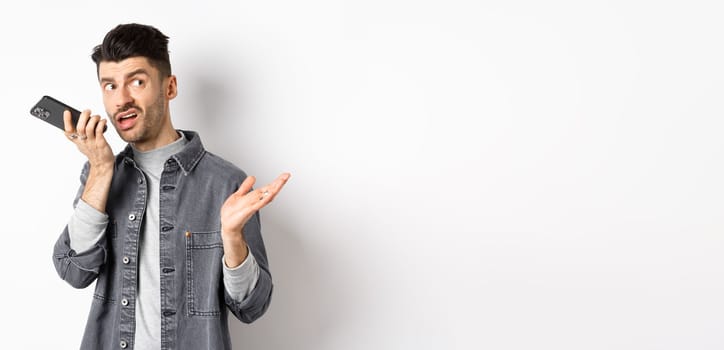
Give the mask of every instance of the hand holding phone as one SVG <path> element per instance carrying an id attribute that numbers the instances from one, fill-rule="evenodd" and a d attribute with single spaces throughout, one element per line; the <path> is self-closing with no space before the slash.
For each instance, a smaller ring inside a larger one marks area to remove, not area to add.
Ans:
<path id="1" fill-rule="evenodd" d="M 83 113 L 49 96 L 44 96 L 30 109 L 30 114 L 64 131 L 66 137 L 76 145 L 80 152 L 86 156 L 92 169 L 105 169 L 112 168 L 114 160 L 114 155 L 110 146 L 104 136 L 96 134 L 96 130 L 101 122 L 103 125 L 103 133 L 107 130 L 106 120 L 100 119 L 100 116 L 90 116 L 88 111 Z M 67 110 L 69 114 L 69 127 L 66 132 L 64 114 Z M 85 127 L 89 125 L 93 132 Z M 79 126 L 82 130 L 76 130 Z"/>
<path id="2" fill-rule="evenodd" d="M 41 98 L 30 110 L 30 114 L 64 131 L 65 130 L 64 125 L 63 114 L 65 110 L 70 111 L 72 124 L 77 126 L 81 112 L 54 98 L 46 95 Z M 104 127 L 104 133 L 108 128 Z"/>

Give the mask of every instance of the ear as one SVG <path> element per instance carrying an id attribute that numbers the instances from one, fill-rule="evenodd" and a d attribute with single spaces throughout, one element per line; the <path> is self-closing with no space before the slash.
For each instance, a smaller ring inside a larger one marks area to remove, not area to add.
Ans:
<path id="1" fill-rule="evenodd" d="M 177 80 L 175 75 L 170 75 L 170 76 L 166 78 L 166 85 L 165 94 L 168 100 L 170 100 L 176 97 L 178 93 L 177 88 Z"/>

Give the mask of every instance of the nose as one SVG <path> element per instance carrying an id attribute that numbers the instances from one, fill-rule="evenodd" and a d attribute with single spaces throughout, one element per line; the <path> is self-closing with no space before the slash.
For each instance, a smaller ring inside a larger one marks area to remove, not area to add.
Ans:
<path id="1" fill-rule="evenodd" d="M 128 88 L 124 87 L 117 89 L 116 100 L 116 108 L 120 108 L 133 103 L 133 98 Z"/>

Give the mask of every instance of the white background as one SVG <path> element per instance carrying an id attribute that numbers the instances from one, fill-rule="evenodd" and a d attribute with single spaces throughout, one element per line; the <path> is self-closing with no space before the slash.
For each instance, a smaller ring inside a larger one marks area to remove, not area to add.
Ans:
<path id="1" fill-rule="evenodd" d="M 29 108 L 45 93 L 75 106 L 104 112 L 90 49 L 117 23 L 136 22 L 153 24 L 171 37 L 171 60 L 181 91 L 171 107 L 176 127 L 200 131 L 206 147 L 266 182 L 285 170 L 293 175 L 283 193 L 261 215 L 276 288 L 269 312 L 252 326 L 230 320 L 236 349 L 724 349 L 724 118 L 724 9 L 720 1 L 400 1 L 267 1 L 207 2 L 75 1 L 16 2 L 0 11 L 0 95 L 3 113 L 1 190 L 4 227 L 0 257 L 2 349 L 76 349 L 80 343 L 93 289 L 75 290 L 57 277 L 51 261 L 52 247 L 70 215 L 83 158 L 59 131 L 29 116 Z M 117 153 L 124 146 L 112 129 L 108 134 Z"/>

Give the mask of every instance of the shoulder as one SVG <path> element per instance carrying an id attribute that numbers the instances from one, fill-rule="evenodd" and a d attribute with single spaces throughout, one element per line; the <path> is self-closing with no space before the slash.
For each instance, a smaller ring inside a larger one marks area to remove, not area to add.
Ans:
<path id="1" fill-rule="evenodd" d="M 238 185 L 247 177 L 246 173 L 234 164 L 206 149 L 202 144 L 200 136 L 195 132 L 186 130 L 182 130 L 188 141 L 183 151 L 177 155 L 181 163 L 187 165 L 189 171 L 190 170 L 201 178 L 210 181 L 225 183 L 232 183 Z"/>
<path id="2" fill-rule="evenodd" d="M 247 175 L 243 170 L 231 162 L 207 150 L 197 166 L 198 170 L 205 172 L 211 172 L 214 176 L 223 180 L 238 181 L 239 183 L 245 179 Z"/>

